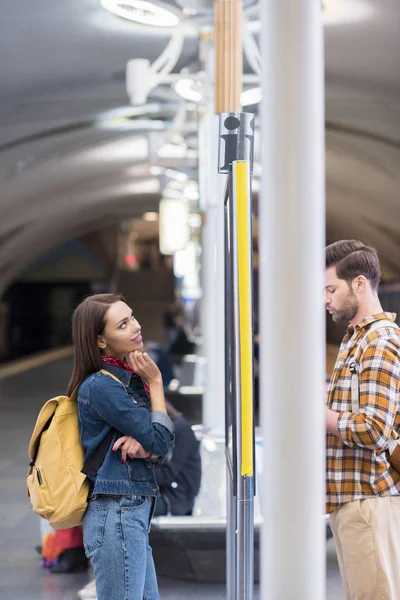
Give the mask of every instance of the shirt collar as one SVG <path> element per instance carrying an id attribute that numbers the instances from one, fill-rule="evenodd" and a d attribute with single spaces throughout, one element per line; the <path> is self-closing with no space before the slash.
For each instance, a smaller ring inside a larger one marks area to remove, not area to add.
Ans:
<path id="1" fill-rule="evenodd" d="M 347 333 L 351 336 L 355 330 L 359 331 L 365 328 L 369 325 L 376 321 L 381 320 L 388 320 L 395 321 L 397 315 L 394 313 L 386 312 L 383 312 L 368 316 L 359 321 L 355 326 L 351 324 L 348 326 Z"/>
<path id="2" fill-rule="evenodd" d="M 130 382 L 132 377 L 136 377 L 135 373 L 134 373 L 123 368 L 112 365 L 104 364 L 102 368 L 117 377 L 125 387 L 129 387 Z"/>

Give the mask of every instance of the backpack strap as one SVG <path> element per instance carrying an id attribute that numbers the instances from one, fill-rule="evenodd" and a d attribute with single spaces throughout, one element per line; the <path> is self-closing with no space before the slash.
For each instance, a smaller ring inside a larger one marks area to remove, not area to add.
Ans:
<path id="1" fill-rule="evenodd" d="M 352 373 L 351 384 L 351 392 L 352 412 L 358 414 L 360 409 L 359 396 L 359 381 L 357 369 L 357 364 L 355 359 L 357 354 L 357 350 L 353 358 L 354 359 L 349 366 Z M 359 348 L 361 346 L 361 342 L 368 336 L 370 332 L 388 327 L 390 328 L 399 329 L 398 325 L 394 322 L 387 319 L 382 319 L 374 322 L 372 324 L 368 329 L 365 335 L 361 339 L 358 346 Z"/>
<path id="2" fill-rule="evenodd" d="M 84 461 L 84 465 L 81 472 L 86 475 L 95 478 L 99 469 L 103 462 L 108 451 L 110 445 L 116 432 L 115 428 L 111 428 L 109 432 L 105 437 L 92 455 L 88 459 Z M 121 381 L 114 375 L 107 371 L 102 369 L 100 372 L 107 375 L 116 381 L 123 385 Z"/>
<path id="3" fill-rule="evenodd" d="M 101 369 L 100 373 L 105 374 L 113 379 L 119 383 L 125 388 L 124 384 L 114 375 L 110 372 L 104 369 Z"/>
<path id="4" fill-rule="evenodd" d="M 95 478 L 97 475 L 97 473 L 103 462 L 107 453 L 116 431 L 115 429 L 111 428 L 109 432 L 105 437 L 92 455 L 88 459 L 84 461 L 84 465 L 81 472 L 86 475 Z"/>

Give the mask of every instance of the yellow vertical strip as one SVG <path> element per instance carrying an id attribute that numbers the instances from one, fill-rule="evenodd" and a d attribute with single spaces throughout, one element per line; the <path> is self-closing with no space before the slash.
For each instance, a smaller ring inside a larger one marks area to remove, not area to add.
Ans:
<path id="1" fill-rule="evenodd" d="M 242 447 L 241 476 L 253 476 L 253 379 L 252 348 L 253 344 L 252 333 L 252 318 L 251 289 L 252 283 L 251 270 L 252 242 L 250 232 L 250 221 L 252 217 L 250 213 L 250 171 L 248 162 L 233 162 L 236 199 L 236 207 L 238 263 L 239 318 L 240 326 L 240 362 L 241 384 L 241 431 Z"/>

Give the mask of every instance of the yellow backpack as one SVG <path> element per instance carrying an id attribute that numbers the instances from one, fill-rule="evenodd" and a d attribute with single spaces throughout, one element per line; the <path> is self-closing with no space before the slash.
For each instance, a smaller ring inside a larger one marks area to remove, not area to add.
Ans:
<path id="1" fill-rule="evenodd" d="M 84 450 L 81 444 L 78 421 L 77 389 L 69 396 L 59 396 L 47 401 L 39 413 L 29 446 L 29 455 L 30 463 L 27 478 L 28 495 L 34 512 L 47 519 L 54 529 L 64 529 L 80 525 L 87 506 L 89 487 L 87 472 L 96 473 L 103 461 L 115 432 L 111 430 L 89 461 L 84 464 Z M 104 370 L 100 371 L 118 381 L 120 381 L 108 372 Z"/>

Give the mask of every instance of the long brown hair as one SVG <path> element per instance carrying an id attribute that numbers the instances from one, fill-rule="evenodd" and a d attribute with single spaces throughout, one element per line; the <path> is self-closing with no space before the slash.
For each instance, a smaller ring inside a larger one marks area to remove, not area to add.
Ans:
<path id="1" fill-rule="evenodd" d="M 105 316 L 111 304 L 120 301 L 125 301 L 124 297 L 119 294 L 97 294 L 88 297 L 79 304 L 74 312 L 72 322 L 72 335 L 74 347 L 74 362 L 72 374 L 68 387 L 68 395 L 70 395 L 75 388 L 80 385 L 89 374 L 100 371 L 103 367 L 103 363 L 100 350 L 97 343 L 97 337 L 104 332 L 105 324 Z"/>

